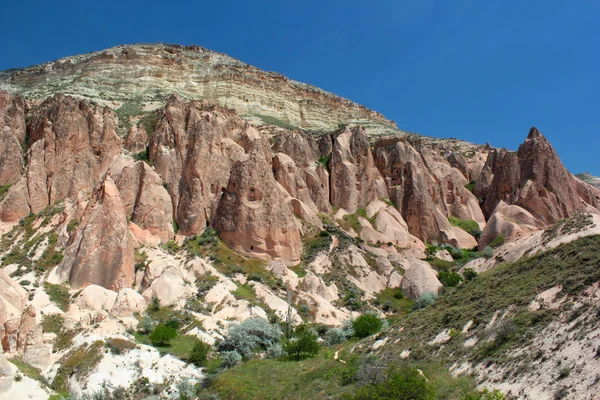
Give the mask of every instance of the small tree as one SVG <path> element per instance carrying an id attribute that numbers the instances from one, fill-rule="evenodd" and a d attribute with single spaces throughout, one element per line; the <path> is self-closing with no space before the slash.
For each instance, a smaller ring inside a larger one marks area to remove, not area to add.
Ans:
<path id="1" fill-rule="evenodd" d="M 383 325 L 382 320 L 375 314 L 367 313 L 369 314 L 364 314 L 355 319 L 352 324 L 354 329 L 355 335 L 359 338 L 364 338 L 368 336 L 372 335 L 380 331 Z"/>
<path id="2" fill-rule="evenodd" d="M 477 277 L 478 273 L 472 268 L 465 268 L 463 272 L 463 275 L 466 281 L 470 281 L 476 277 Z"/>
<path id="3" fill-rule="evenodd" d="M 446 287 L 456 287 L 459 283 L 463 281 L 463 277 L 461 276 L 457 273 L 453 271 L 440 271 L 438 277 L 440 282 Z"/>
<path id="4" fill-rule="evenodd" d="M 295 337 L 289 340 L 285 340 L 283 343 L 283 348 L 290 356 L 294 354 L 299 361 L 302 354 L 313 355 L 318 353 L 320 348 L 318 341 L 318 335 L 310 329 L 299 329 L 296 333 Z"/>
<path id="5" fill-rule="evenodd" d="M 153 346 L 164 347 L 169 346 L 171 340 L 177 336 L 177 331 L 173 327 L 164 325 L 165 324 L 160 324 L 150 333 L 149 338 Z"/>
<path id="6" fill-rule="evenodd" d="M 198 367 L 202 366 L 207 360 L 208 353 L 210 350 L 210 345 L 200 340 L 197 340 L 194 345 L 192 349 L 188 358 L 188 361 Z"/>

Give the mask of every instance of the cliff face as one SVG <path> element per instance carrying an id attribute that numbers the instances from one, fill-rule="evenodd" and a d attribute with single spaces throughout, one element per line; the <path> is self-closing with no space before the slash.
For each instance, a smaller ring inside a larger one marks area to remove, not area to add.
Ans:
<path id="1" fill-rule="evenodd" d="M 319 137 L 300 131 L 280 131 L 274 137 L 268 129 L 257 130 L 231 110 L 202 101 L 186 101 L 176 94 L 169 97 L 160 109 L 143 117 L 152 119 L 153 131 L 146 134 L 142 123 L 132 126 L 125 141 L 116 133 L 122 123 L 111 109 L 59 94 L 30 109 L 27 124 L 24 128 L 24 110 L 30 107 L 19 97 L 2 94 L 4 132 L 18 148 L 0 154 L 0 165 L 16 165 L 8 182 L 13 182 L 0 204 L 0 220 L 11 223 L 66 201 L 78 210 L 73 217 L 86 225 L 68 238 L 69 249 L 59 275 L 77 288 L 91 283 L 119 289 L 132 283 L 131 266 L 135 244 L 165 243 L 173 238 L 177 226 L 180 237 L 202 234 L 207 227 L 215 227 L 223 240 L 232 248 L 250 256 L 283 261 L 290 266 L 301 261 L 303 224 L 322 229 L 321 219 L 328 215 L 341 224 L 346 215 L 356 215 L 358 224 L 346 229 L 369 243 L 389 243 L 422 250 L 423 243 L 446 243 L 463 248 L 483 247 L 501 235 L 508 241 L 581 212 L 599 212 L 600 191 L 569 174 L 548 142 L 534 127 L 517 153 L 464 143 L 403 136 L 374 139 L 361 127 L 345 127 Z M 146 158 L 146 162 L 132 160 L 127 148 L 143 151 L 134 156 Z M 470 221 L 477 229 L 465 230 L 459 221 Z M 382 200 L 391 201 L 394 207 L 382 208 Z M 114 225 L 103 226 L 102 219 L 111 219 Z M 478 244 L 476 230 L 485 232 Z M 105 257 L 94 246 L 98 239 Z"/>
<path id="2" fill-rule="evenodd" d="M 215 104 L 234 109 L 241 115 L 253 118 L 275 119 L 292 126 L 313 129 L 333 129 L 341 122 L 359 121 L 387 125 L 395 129 L 395 124 L 387 120 L 380 114 L 348 100 L 309 85 L 291 80 L 280 74 L 263 71 L 228 56 L 196 46 L 186 46 L 154 44 L 118 46 L 103 51 L 65 58 L 38 66 L 15 70 L 0 72 L 0 90 L 18 91 L 27 97 L 41 99 L 58 92 L 103 102 L 116 109 L 124 102 L 148 103 L 158 101 L 175 92 L 187 99 L 205 99 Z"/>

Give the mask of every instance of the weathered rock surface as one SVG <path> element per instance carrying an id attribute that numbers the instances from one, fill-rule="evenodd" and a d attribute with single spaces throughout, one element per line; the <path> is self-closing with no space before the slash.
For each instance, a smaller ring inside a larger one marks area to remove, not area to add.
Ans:
<path id="1" fill-rule="evenodd" d="M 25 140 L 25 116 L 26 104 L 18 95 L 13 97 L 4 91 L 0 91 L 0 185 L 13 184 L 19 180 L 23 167 L 22 146 Z"/>
<path id="2" fill-rule="evenodd" d="M 148 139 L 146 131 L 143 124 L 138 125 L 133 125 L 129 130 L 124 140 L 124 148 L 134 154 L 138 154 L 146 151 L 147 147 L 147 141 Z"/>
<path id="3" fill-rule="evenodd" d="M 127 215 L 132 222 L 159 238 L 161 242 L 166 242 L 174 237 L 173 222 L 173 210 L 171 199 L 160 178 L 152 168 L 145 162 L 139 161 L 131 165 L 124 167 L 114 179 Z"/>
<path id="4" fill-rule="evenodd" d="M 437 295 L 442 286 L 438 279 L 435 270 L 426 262 L 416 259 L 408 259 L 409 266 L 403 277 L 401 287 L 405 295 L 413 299 L 417 299 L 422 295 L 426 293 L 433 293 Z"/>
<path id="5" fill-rule="evenodd" d="M 51 274 L 49 279 L 58 283 L 68 281 L 72 288 L 78 289 L 93 284 L 113 290 L 131 287 L 134 276 L 134 254 L 133 241 L 128 229 L 126 212 L 118 190 L 111 178 L 107 177 L 102 184 L 96 188 L 94 196 L 86 208 L 82 221 L 65 253 L 64 259 Z"/>
<path id="6" fill-rule="evenodd" d="M 90 105 L 88 102 L 61 95 L 57 95 L 45 101 L 36 111 L 28 128 L 29 133 L 28 144 L 28 162 L 24 173 L 17 184 L 12 187 L 0 205 L 0 216 L 5 221 L 15 221 L 26 216 L 30 213 L 38 213 L 47 206 L 68 198 L 74 199 L 81 190 L 91 190 L 105 172 L 121 150 L 122 141 L 115 131 L 117 120 L 115 114 L 109 109 Z"/>
<path id="7" fill-rule="evenodd" d="M 243 159 L 235 163 L 227 187 L 219 204 L 215 225 L 220 234 L 222 239 L 234 248 L 260 258 L 269 257 L 273 259 L 279 259 L 291 265 L 296 265 L 299 261 L 302 249 L 298 224 L 294 216 L 285 203 L 285 195 L 273 177 L 270 158 L 266 160 L 261 147 L 260 138 L 257 143 Z"/>
<path id="8" fill-rule="evenodd" d="M 528 137 L 516 153 L 509 152 L 503 149 L 491 152 L 482 173 L 483 179 L 476 185 L 476 193 L 486 197 L 482 208 L 486 215 L 491 216 L 496 207 L 501 200 L 508 204 L 515 204 L 532 213 L 538 220 L 547 225 L 587 210 L 589 206 L 598 209 L 600 205 L 600 191 L 576 179 L 565 168 L 553 148 L 544 136 L 535 128 L 531 128 Z"/>
<path id="9" fill-rule="evenodd" d="M 488 221 L 480 237 L 479 244 L 479 248 L 483 249 L 499 236 L 503 236 L 506 243 L 510 242 L 523 235 L 527 234 L 540 228 L 542 224 L 529 212 L 521 207 L 514 205 L 507 205 L 501 200 L 492 216 Z"/>
<path id="10" fill-rule="evenodd" d="M 389 197 L 383 179 L 375 165 L 370 145 L 364 130 L 359 127 L 351 129 L 345 128 L 333 134 L 333 146 L 330 164 L 331 174 L 330 196 L 332 205 L 342 208 L 351 213 L 355 212 L 359 208 L 363 208 L 370 202 L 376 199 Z"/>
<path id="11" fill-rule="evenodd" d="M 348 100 L 309 85 L 291 80 L 280 74 L 263 71 L 228 56 L 197 46 L 185 46 L 162 44 L 120 45 L 106 50 L 62 59 L 39 66 L 22 69 L 0 75 L 0 89 L 23 92 L 28 96 L 43 99 L 57 87 L 68 87 L 70 93 L 98 101 L 122 101 L 128 99 L 130 93 L 136 93 L 137 99 L 151 103 L 157 96 L 167 96 L 174 92 L 182 93 L 189 99 L 206 99 L 216 104 L 235 109 L 240 115 L 245 114 L 274 118 L 298 127 L 320 129 L 334 129 L 339 122 L 354 121 L 374 122 L 395 127 L 394 123 L 387 120 L 380 114 Z M 120 85 L 114 86 L 116 80 Z"/>
<path id="12" fill-rule="evenodd" d="M 389 197 L 396 205 L 408 227 L 409 233 L 427 242 L 444 242 L 463 247 L 473 246 L 474 238 L 466 238 L 463 233 L 455 230 L 448 220 L 448 216 L 455 216 L 461 219 L 474 220 L 482 226 L 486 223 L 475 196 L 465 188 L 467 180 L 459 171 L 452 167 L 440 156 L 432 152 L 424 142 L 417 141 L 415 147 L 405 139 L 394 139 L 383 139 L 377 142 L 374 149 L 375 162 L 385 179 Z"/>

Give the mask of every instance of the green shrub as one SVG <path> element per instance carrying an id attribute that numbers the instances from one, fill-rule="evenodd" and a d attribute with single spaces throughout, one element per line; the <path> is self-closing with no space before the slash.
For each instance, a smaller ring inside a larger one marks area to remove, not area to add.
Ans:
<path id="1" fill-rule="evenodd" d="M 432 260 L 435 256 L 438 250 L 438 247 L 434 245 L 428 244 L 426 246 L 425 255 L 426 255 L 428 260 Z"/>
<path id="2" fill-rule="evenodd" d="M 491 246 L 486 246 L 481 253 L 481 255 L 487 259 L 489 259 L 493 257 L 494 250 L 493 249 Z"/>
<path id="3" fill-rule="evenodd" d="M 188 357 L 187 361 L 193 364 L 198 367 L 203 366 L 207 360 L 208 354 L 210 350 L 210 345 L 200 340 L 197 340 L 194 345 Z"/>
<path id="4" fill-rule="evenodd" d="M 342 330 L 339 328 L 335 327 L 330 329 L 326 332 L 324 340 L 326 345 L 329 346 L 340 344 L 346 341 L 347 340 L 346 336 Z"/>
<path id="5" fill-rule="evenodd" d="M 318 341 L 318 335 L 310 329 L 306 328 L 300 328 L 295 334 L 293 338 L 283 342 L 283 348 L 286 353 L 291 356 L 295 356 L 299 361 L 302 355 L 313 355 L 318 353 L 320 348 Z"/>
<path id="6" fill-rule="evenodd" d="M 355 335 L 359 338 L 364 338 L 368 336 L 372 335 L 380 331 L 383 325 L 382 320 L 375 314 L 367 313 L 369 314 L 364 314 L 355 319 L 352 324 L 354 331 Z"/>
<path id="7" fill-rule="evenodd" d="M 420 309 L 425 308 L 433 304 L 437 298 L 436 294 L 431 292 L 427 292 L 427 293 L 422 294 L 419 298 L 415 300 L 414 305 L 414 309 L 416 310 Z"/>
<path id="8" fill-rule="evenodd" d="M 70 300 L 69 289 L 65 286 L 52 284 L 44 281 L 44 288 L 50 299 L 50 301 L 54 302 L 61 310 L 66 312 L 70 305 Z"/>
<path id="9" fill-rule="evenodd" d="M 365 385 L 356 390 L 355 396 L 351 397 L 355 400 L 381 400 L 386 399 L 409 400 L 433 400 L 435 397 L 435 391 L 426 378 L 415 368 L 405 367 L 401 369 L 394 369 L 388 372 L 388 377 L 383 382 Z"/>
<path id="10" fill-rule="evenodd" d="M 162 347 L 166 347 L 170 345 L 171 340 L 177 336 L 177 332 L 172 326 L 168 326 L 164 324 L 160 324 L 149 334 L 149 339 L 153 346 Z"/>
<path id="11" fill-rule="evenodd" d="M 478 276 L 478 273 L 472 268 L 465 268 L 463 272 L 463 276 L 466 281 L 470 281 L 474 279 L 474 278 Z"/>
<path id="12" fill-rule="evenodd" d="M 446 287 L 456 287 L 459 283 L 463 281 L 463 278 L 457 273 L 453 271 L 440 271 L 438 277 L 439 281 Z"/>
<path id="13" fill-rule="evenodd" d="M 220 358 L 221 362 L 221 366 L 225 368 L 229 368 L 233 367 L 239 363 L 243 358 L 237 351 L 233 350 L 234 351 L 226 351 L 222 352 Z"/>
<path id="14" fill-rule="evenodd" d="M 267 320 L 260 318 L 254 318 L 243 321 L 242 323 L 230 326 L 228 332 L 227 337 L 219 344 L 219 350 L 223 352 L 230 351 L 234 351 L 246 358 L 250 358 L 253 354 L 255 350 L 260 348 L 264 350 L 278 343 L 282 335 L 281 331 L 277 325 L 270 324 Z"/>

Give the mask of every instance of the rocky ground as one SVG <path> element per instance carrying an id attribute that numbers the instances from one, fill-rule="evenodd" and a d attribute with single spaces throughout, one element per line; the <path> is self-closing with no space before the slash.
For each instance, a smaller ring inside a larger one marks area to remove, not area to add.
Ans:
<path id="1" fill-rule="evenodd" d="M 598 360 L 588 350 L 600 345 L 592 315 L 597 304 L 597 281 L 586 275 L 580 289 L 561 300 L 561 281 L 543 283 L 505 304 L 480 305 L 492 314 L 473 317 L 469 309 L 459 317 L 464 326 L 440 322 L 432 331 L 416 331 L 419 313 L 409 313 L 413 302 L 428 294 L 441 294 L 432 312 L 446 305 L 450 310 L 474 299 L 459 298 L 457 304 L 445 303 L 457 289 L 450 279 L 460 275 L 462 294 L 510 265 L 600 234 L 600 190 L 567 172 L 548 140 L 534 127 L 516 152 L 453 140 L 442 140 L 401 132 L 380 115 L 348 101 L 201 48 L 141 45 L 123 46 L 25 69 L 0 73 L 0 107 L 0 215 L 2 267 L 0 271 L 0 393 L 11 398 L 44 398 L 54 394 L 86 395 L 121 392 L 127 397 L 184 396 L 207 372 L 187 363 L 186 352 L 196 338 L 214 346 L 225 338 L 230 326 L 256 316 L 273 321 L 336 326 L 369 310 L 395 322 L 384 335 L 356 346 L 357 354 L 368 348 L 401 359 L 417 355 L 416 346 L 435 352 L 457 373 L 475 373 L 482 386 L 495 387 L 519 396 L 547 398 L 563 388 L 590 399 Z M 539 361 L 540 371 L 525 370 L 509 380 L 511 371 L 533 361 L 524 358 L 501 365 L 460 352 L 456 357 L 438 349 L 462 331 L 463 348 L 480 349 L 488 331 L 526 301 L 533 313 L 547 306 L 562 313 L 535 332 L 533 341 L 520 343 L 515 356 L 540 350 L 547 353 L 566 337 L 575 344 Z M 152 325 L 176 318 L 180 335 L 170 349 L 151 347 L 147 337 Z M 552 383 L 553 367 L 561 358 L 578 374 L 563 376 L 560 387 Z M 575 338 L 570 338 L 573 323 L 587 328 Z M 483 280 L 466 283 L 468 275 L 478 273 Z M 400 336 L 403 329 L 423 340 Z M 582 307 L 586 307 L 572 319 L 567 314 Z"/>

